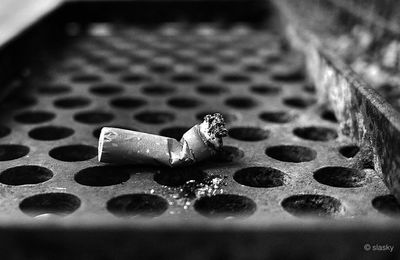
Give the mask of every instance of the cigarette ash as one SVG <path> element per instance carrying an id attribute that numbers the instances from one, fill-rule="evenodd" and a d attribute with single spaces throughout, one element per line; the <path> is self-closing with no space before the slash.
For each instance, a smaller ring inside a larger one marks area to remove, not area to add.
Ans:
<path id="1" fill-rule="evenodd" d="M 199 180 L 191 179 L 185 182 L 184 184 L 177 187 L 167 187 L 167 195 L 173 199 L 176 205 L 183 207 L 184 209 L 188 209 L 194 200 L 203 197 L 207 196 L 211 196 L 224 193 L 223 187 L 227 185 L 226 180 L 228 176 L 214 175 L 207 175 Z"/>
<path id="2" fill-rule="evenodd" d="M 205 135 L 207 138 L 208 142 L 212 144 L 212 146 L 218 149 L 223 146 L 222 145 L 222 137 L 228 136 L 227 135 L 227 130 L 225 127 L 225 123 L 224 119 L 220 113 L 215 113 L 211 115 L 206 115 L 203 122 L 200 126 L 201 130 Z"/>

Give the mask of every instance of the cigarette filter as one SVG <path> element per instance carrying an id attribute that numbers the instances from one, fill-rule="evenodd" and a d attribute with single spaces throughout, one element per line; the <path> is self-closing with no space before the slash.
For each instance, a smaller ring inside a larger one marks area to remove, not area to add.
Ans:
<path id="1" fill-rule="evenodd" d="M 172 167 L 190 165 L 208 158 L 216 154 L 221 148 L 223 144 L 222 137 L 227 135 L 224 119 L 218 112 L 212 115 L 206 115 L 203 122 L 194 126 L 185 133 L 180 141 L 172 138 L 140 132 L 116 128 L 106 127 L 102 128 L 99 140 L 98 149 L 98 160 L 102 162 L 112 163 L 137 164 L 166 165 Z"/>

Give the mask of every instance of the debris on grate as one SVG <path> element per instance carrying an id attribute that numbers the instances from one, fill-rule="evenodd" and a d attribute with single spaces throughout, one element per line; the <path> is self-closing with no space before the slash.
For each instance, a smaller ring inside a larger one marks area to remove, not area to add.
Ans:
<path id="1" fill-rule="evenodd" d="M 224 193 L 223 187 L 227 185 L 225 180 L 228 176 L 212 175 L 208 175 L 198 180 L 188 180 L 182 185 L 178 187 L 168 187 L 167 190 L 166 195 L 172 197 L 177 205 L 181 207 L 186 210 L 190 207 L 192 203 L 195 199 L 199 199 L 206 196 L 213 196 Z"/>

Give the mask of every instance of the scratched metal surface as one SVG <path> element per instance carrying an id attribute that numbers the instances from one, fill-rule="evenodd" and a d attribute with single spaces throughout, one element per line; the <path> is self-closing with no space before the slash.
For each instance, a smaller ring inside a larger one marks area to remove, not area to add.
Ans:
<path id="1" fill-rule="evenodd" d="M 63 51 L 49 52 L 38 60 L 38 66 L 2 106 L 1 121 L 0 157 L 1 217 L 16 220 L 39 218 L 66 220 L 98 218 L 133 219 L 142 217 L 157 220 L 177 219 L 190 222 L 227 218 L 236 218 L 244 222 L 295 219 L 308 215 L 344 219 L 385 219 L 399 214 L 399 208 L 374 170 L 359 164 L 358 147 L 339 131 L 339 126 L 329 109 L 318 103 L 312 86 L 303 73 L 303 60 L 300 54 L 285 47 L 281 37 L 265 28 L 253 28 L 248 24 L 225 26 L 214 24 L 191 25 L 182 23 L 162 25 L 152 28 L 113 24 L 93 24 L 84 30 L 75 24 L 68 25 L 66 31 L 71 41 Z M 224 113 L 230 136 L 225 139 L 226 155 L 197 166 L 179 170 L 134 166 L 112 166 L 97 162 L 97 137 L 102 126 L 116 126 L 179 138 L 186 129 L 199 122 L 205 113 L 218 112 Z M 182 198 L 182 189 L 186 189 L 191 181 L 201 185 L 194 188 L 196 195 Z M 211 179 L 219 182 L 214 186 L 208 186 Z M 207 192 L 198 193 L 199 189 L 205 187 Z"/>

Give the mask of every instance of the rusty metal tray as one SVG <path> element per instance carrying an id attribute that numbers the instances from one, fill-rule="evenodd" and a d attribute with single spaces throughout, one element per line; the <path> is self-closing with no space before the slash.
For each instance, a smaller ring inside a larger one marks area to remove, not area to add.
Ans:
<path id="1" fill-rule="evenodd" d="M 399 205 L 389 189 L 396 195 L 397 123 L 394 110 L 339 60 L 321 50 L 310 33 L 289 19 L 283 5 L 262 1 L 80 1 L 57 3 L 47 0 L 39 12 L 0 37 L 0 60 L 2 92 L 0 139 L 1 232 L 0 237 L 2 256 L 13 259 L 134 259 L 138 258 L 163 259 L 346 259 L 399 259 Z M 228 124 L 229 136 L 225 142 L 224 154 L 210 161 L 190 168 L 174 169 L 126 165 L 108 165 L 97 162 L 97 140 L 101 126 L 117 126 L 178 138 L 208 112 L 223 112 Z M 394 245 L 392 252 L 372 252 L 375 245 Z"/>

